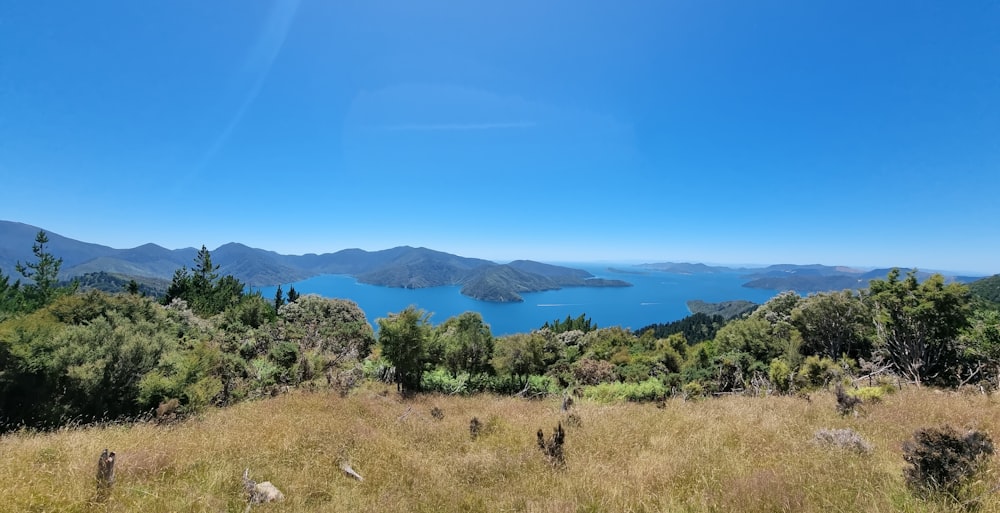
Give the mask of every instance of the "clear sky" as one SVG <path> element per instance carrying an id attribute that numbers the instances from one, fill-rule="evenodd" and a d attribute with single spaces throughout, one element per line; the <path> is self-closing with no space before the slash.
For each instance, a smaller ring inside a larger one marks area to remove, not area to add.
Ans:
<path id="1" fill-rule="evenodd" d="M 1000 7 L 996 1 L 615 1 L 289 1 L 237 0 L 128 2 L 5 2 L 0 13 L 0 218 L 32 224 L 72 238 L 123 248 L 152 242 L 171 248 L 238 242 L 291 254 L 413 245 L 501 261 L 520 258 L 548 261 L 699 261 L 717 263 L 814 263 L 1000 272 Z"/>

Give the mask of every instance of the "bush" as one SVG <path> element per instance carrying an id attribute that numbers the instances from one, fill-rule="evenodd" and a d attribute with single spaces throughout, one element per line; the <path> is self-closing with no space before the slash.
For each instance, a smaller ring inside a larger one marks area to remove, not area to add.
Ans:
<path id="1" fill-rule="evenodd" d="M 289 369 L 295 364 L 299 357 L 299 348 L 297 344 L 290 342 L 279 342 L 273 346 L 269 352 L 269 357 L 282 368 Z"/>
<path id="2" fill-rule="evenodd" d="M 664 384 L 658 379 L 650 378 L 640 383 L 602 383 L 597 385 L 585 387 L 583 393 L 586 398 L 602 402 L 612 402 L 627 401 L 631 402 L 654 401 L 664 399 L 668 391 Z"/>
<path id="3" fill-rule="evenodd" d="M 695 381 L 692 381 L 682 386 L 681 390 L 684 400 L 693 400 L 705 397 L 706 391 L 702 384 Z"/>
<path id="4" fill-rule="evenodd" d="M 608 361 L 583 358 L 577 362 L 573 367 L 573 372 L 574 378 L 578 384 L 585 385 L 595 385 L 605 382 L 617 381 L 618 377 L 614 365 Z"/>
<path id="5" fill-rule="evenodd" d="M 462 373 L 455 377 L 449 372 L 443 369 L 438 369 L 433 371 L 424 372 L 421 377 L 420 385 L 421 389 L 426 392 L 448 394 L 465 394 L 470 393 L 468 385 L 468 374 Z"/>
<path id="6" fill-rule="evenodd" d="M 798 372 L 798 380 L 802 388 L 811 389 L 824 387 L 831 383 L 840 379 L 843 375 L 843 370 L 836 362 L 829 358 L 821 358 L 817 356 L 810 356 L 805 359 Z"/>
<path id="7" fill-rule="evenodd" d="M 981 471 L 994 451 L 993 443 L 988 434 L 978 431 L 971 431 L 961 434 L 949 426 L 938 428 L 924 428 L 914 433 L 914 440 L 905 443 L 903 449 L 903 459 L 911 465 L 903 471 L 907 484 L 918 493 L 927 496 L 942 494 L 959 501 L 964 495 L 969 482 Z"/>
<path id="8" fill-rule="evenodd" d="M 862 387 L 858 389 L 847 392 L 849 396 L 859 399 L 866 403 L 875 403 L 880 401 L 887 393 L 885 387 L 875 386 L 870 387 Z"/>
<path id="9" fill-rule="evenodd" d="M 780 393 L 789 393 L 791 386 L 792 372 L 787 362 L 781 359 L 773 359 L 770 365 L 768 375 L 769 380 Z"/>
<path id="10" fill-rule="evenodd" d="M 838 383 L 835 392 L 838 413 L 842 415 L 847 415 L 855 412 L 857 407 L 863 403 L 862 399 L 851 395 L 844 391 L 842 385 Z"/>

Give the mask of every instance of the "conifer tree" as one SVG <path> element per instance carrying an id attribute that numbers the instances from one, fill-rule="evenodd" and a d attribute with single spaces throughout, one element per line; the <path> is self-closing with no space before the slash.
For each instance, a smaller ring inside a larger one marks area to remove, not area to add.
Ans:
<path id="1" fill-rule="evenodd" d="M 22 264 L 19 260 L 14 268 L 26 279 L 30 280 L 34 283 L 27 286 L 25 292 L 31 307 L 40 307 L 46 305 L 53 297 L 57 290 L 58 276 L 63 260 L 62 258 L 56 258 L 47 250 L 46 245 L 50 242 L 44 230 L 40 230 L 31 249 L 37 261 Z"/>

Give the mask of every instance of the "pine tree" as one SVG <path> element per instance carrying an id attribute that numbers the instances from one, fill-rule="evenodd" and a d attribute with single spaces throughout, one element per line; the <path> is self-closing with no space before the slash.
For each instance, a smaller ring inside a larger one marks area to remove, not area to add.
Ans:
<path id="1" fill-rule="evenodd" d="M 278 311 L 284 303 L 283 291 L 280 283 L 277 288 L 274 300 L 274 305 L 275 311 Z"/>
<path id="2" fill-rule="evenodd" d="M 19 260 L 14 268 L 25 278 L 34 282 L 26 288 L 25 292 L 31 307 L 41 307 L 47 304 L 53 297 L 57 291 L 58 275 L 63 262 L 62 258 L 56 258 L 47 251 L 46 245 L 49 240 L 44 230 L 40 230 L 31 249 L 37 261 L 22 264 Z"/>

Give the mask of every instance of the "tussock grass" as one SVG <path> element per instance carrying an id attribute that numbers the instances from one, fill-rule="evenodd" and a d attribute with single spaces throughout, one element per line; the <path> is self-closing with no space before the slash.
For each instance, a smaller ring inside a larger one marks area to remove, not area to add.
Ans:
<path id="1" fill-rule="evenodd" d="M 730 397 L 694 402 L 670 400 L 663 409 L 651 404 L 603 404 L 582 400 L 573 406 L 580 423 L 567 423 L 558 398 L 536 401 L 487 396 L 469 398 L 432 396 L 403 399 L 373 384 L 342 398 L 337 393 L 295 393 L 209 412 L 172 425 L 143 424 L 69 429 L 48 433 L 15 433 L 0 438 L 0 478 L 5 495 L 0 511 L 186 511 L 243 511 L 245 504 L 239 479 L 248 466 L 255 481 L 271 481 L 286 494 L 286 502 L 254 506 L 254 511 L 291 512 L 348 511 L 405 511 L 650 512 L 655 511 L 944 512 L 949 505 L 921 500 L 905 489 L 901 446 L 918 428 L 946 423 L 1000 434 L 1000 409 L 995 398 L 912 388 L 900 391 L 856 416 L 838 416 L 833 393 L 814 394 L 811 402 L 789 397 Z M 868 457 L 818 446 L 813 440 L 818 429 L 853 429 L 875 447 Z M 117 481 L 106 503 L 94 503 L 97 456 L 106 447 L 117 452 Z M 561 421 L 566 430 L 565 467 L 553 467 L 537 447 L 536 432 L 540 427 L 548 434 Z M 346 477 L 338 467 L 345 459 L 365 478 L 362 483 Z M 992 496 L 983 501 L 981 511 L 1000 511 L 1000 498 Z M 469 421 L 475 416 L 483 424 L 478 437 L 470 438 Z M 445 413 L 440 420 L 430 416 L 434 407 Z"/>

